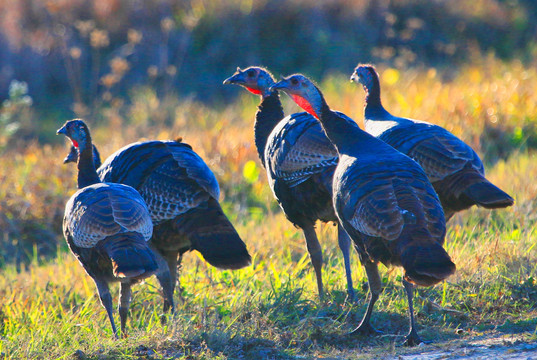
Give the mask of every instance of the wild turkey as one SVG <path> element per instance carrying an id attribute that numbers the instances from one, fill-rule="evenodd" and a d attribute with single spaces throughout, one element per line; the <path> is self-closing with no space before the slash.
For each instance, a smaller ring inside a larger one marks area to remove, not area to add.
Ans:
<path id="1" fill-rule="evenodd" d="M 236 84 L 242 86 L 254 94 L 261 96 L 261 102 L 258 108 L 254 126 L 255 142 L 260 159 L 267 172 L 270 187 L 289 221 L 303 230 L 307 247 L 316 275 L 319 296 L 323 298 L 322 267 L 322 251 L 314 227 L 317 220 L 326 221 L 337 221 L 332 204 L 332 178 L 338 159 L 336 150 L 326 137 L 319 123 L 305 111 L 284 117 L 283 109 L 277 91 L 269 91 L 270 86 L 274 85 L 275 81 L 269 71 L 260 67 L 250 67 L 242 70 L 238 67 L 236 73 L 224 81 L 224 84 Z M 355 298 L 351 274 L 349 255 L 350 239 L 339 224 L 338 229 L 338 242 L 344 258 L 347 281 L 347 290 L 350 300 Z"/>
<path id="2" fill-rule="evenodd" d="M 298 73 L 283 79 L 271 88 L 285 91 L 302 107 L 319 120 L 327 136 L 337 149 L 340 159 L 334 174 L 333 187 L 333 198 L 335 211 L 341 223 L 354 242 L 367 273 L 371 296 L 365 316 L 353 333 L 376 333 L 369 321 L 372 311 L 381 290 L 381 281 L 378 271 L 378 262 L 388 265 L 403 266 L 404 272 L 403 284 L 407 294 L 409 305 L 410 331 L 405 340 L 405 345 L 415 345 L 421 342 L 414 323 L 412 298 L 414 285 L 431 286 L 454 273 L 455 265 L 442 247 L 446 231 L 444 215 L 438 197 L 420 166 L 410 158 L 360 129 L 355 122 L 331 110 L 328 106 L 320 90 L 308 79 Z"/>
<path id="3" fill-rule="evenodd" d="M 476 205 L 490 209 L 507 207 L 514 204 L 513 198 L 487 180 L 482 162 L 473 149 L 458 138 L 442 127 L 425 122 L 406 118 L 395 117 L 385 110 L 381 102 L 379 76 L 372 65 L 358 65 L 351 77 L 351 81 L 361 82 L 366 93 L 365 110 L 365 128 L 367 132 L 380 139 L 412 158 L 421 165 L 436 191 L 442 204 L 447 221 L 457 212 Z"/>
<path id="4" fill-rule="evenodd" d="M 102 181 L 125 184 L 137 189 L 147 204 L 154 226 L 151 242 L 153 247 L 167 262 L 170 272 L 156 275 L 164 292 L 164 311 L 174 311 L 173 295 L 177 279 L 177 267 L 186 251 L 198 250 L 207 262 L 216 267 L 224 269 L 237 269 L 250 265 L 251 259 L 244 243 L 224 213 L 218 201 L 220 190 L 215 176 L 203 160 L 192 150 L 191 146 L 180 141 L 148 141 L 129 144 L 108 157 L 96 172 Z M 64 159 L 64 163 L 76 161 L 77 153 L 71 150 L 70 154 Z M 100 158 L 95 157 L 96 163 L 100 163 Z M 95 145 L 93 153 L 98 154 Z"/>
<path id="5" fill-rule="evenodd" d="M 156 257 L 149 247 L 148 242 L 152 235 L 153 225 L 145 202 L 136 190 L 126 185 L 102 182 L 97 175 L 92 158 L 92 142 L 89 130 L 82 120 L 70 120 L 56 132 L 67 136 L 80 153 L 78 164 L 78 190 L 69 200 L 66 205 L 63 226 L 64 235 L 71 250 L 87 272 L 93 279 L 97 287 L 101 301 L 107 312 L 115 337 L 117 333 L 113 317 L 112 300 L 108 282 L 120 281 L 119 311 L 121 323 L 121 332 L 125 335 L 126 320 L 131 299 L 131 285 L 155 273 L 158 268 Z"/>

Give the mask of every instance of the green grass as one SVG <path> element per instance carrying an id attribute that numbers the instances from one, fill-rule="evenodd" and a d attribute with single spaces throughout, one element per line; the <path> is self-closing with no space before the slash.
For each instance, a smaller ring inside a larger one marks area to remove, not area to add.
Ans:
<path id="1" fill-rule="evenodd" d="M 401 270 L 381 268 L 385 289 L 376 305 L 372 323 L 385 334 L 376 338 L 350 338 L 345 335 L 359 323 L 366 306 L 367 280 L 355 254 L 351 257 L 358 304 L 347 303 L 342 257 L 337 245 L 335 226 L 318 225 L 325 258 L 324 277 L 327 299 L 321 304 L 317 295 L 314 275 L 301 233 L 289 223 L 275 205 L 252 142 L 252 122 L 258 99 L 246 93 L 230 105 L 213 108 L 188 100 L 151 98 L 149 89 L 137 94 L 134 102 L 119 109 L 107 108 L 102 111 L 109 124 L 91 122 L 95 141 L 104 157 L 125 144 L 143 137 L 165 139 L 181 135 L 208 162 L 222 184 L 222 204 L 253 256 L 253 266 L 237 271 L 220 271 L 207 265 L 196 253 L 186 253 L 180 275 L 185 304 L 178 304 L 176 314 L 162 324 L 162 298 L 155 278 L 135 286 L 126 339 L 113 340 L 108 320 L 96 294 L 94 284 L 66 248 L 60 234 L 64 202 L 74 190 L 74 168 L 60 165 L 67 147 L 32 144 L 0 154 L 4 174 L 0 174 L 0 224 L 5 231 L 1 240 L 5 259 L 0 274 L 0 352 L 4 358 L 68 359 L 73 358 L 106 359 L 219 359 L 368 358 L 412 352 L 399 346 L 408 329 L 407 304 L 401 285 Z M 448 225 L 446 248 L 457 265 L 457 273 L 444 283 L 418 291 L 414 302 L 420 334 L 440 348 L 488 335 L 507 336 L 515 334 L 526 341 L 536 341 L 537 313 L 536 179 L 537 163 L 530 142 L 537 100 L 534 88 L 537 73 L 516 63 L 506 64 L 490 60 L 461 70 L 458 76 L 448 81 L 434 71 L 385 72 L 382 68 L 385 106 L 393 113 L 428 120 L 447 127 L 486 156 L 488 178 L 514 196 L 517 202 L 511 209 L 492 211 L 474 209 L 455 216 Z M 361 121 L 363 90 L 347 82 L 344 74 L 325 79 L 320 85 L 332 105 Z M 163 111 L 175 115 L 171 124 L 160 122 Z M 287 112 L 297 109 L 286 102 Z"/>
<path id="2" fill-rule="evenodd" d="M 408 351 L 397 346 L 407 330 L 407 303 L 400 284 L 400 270 L 382 269 L 385 288 L 374 313 L 373 324 L 386 333 L 384 337 L 369 339 L 350 339 L 345 336 L 359 321 L 364 311 L 367 288 L 365 274 L 353 255 L 354 278 L 359 300 L 358 305 L 346 304 L 342 260 L 336 245 L 334 228 L 328 225 L 320 226 L 326 257 L 324 276 L 328 296 L 325 305 L 318 301 L 313 273 L 299 233 L 279 213 L 258 221 L 248 221 L 237 228 L 254 256 L 252 267 L 237 271 L 219 271 L 206 265 L 195 253 L 186 254 L 180 278 L 185 303 L 178 306 L 176 315 L 168 318 L 166 326 L 161 324 L 162 301 L 155 278 L 136 286 L 128 326 L 129 338 L 114 341 L 106 315 L 100 304 L 91 280 L 70 254 L 60 253 L 56 259 L 44 264 L 34 261 L 23 273 L 17 273 L 13 266 L 7 266 L 0 277 L 2 333 L 1 352 L 8 358 L 68 358 L 78 350 L 94 359 L 137 358 L 233 359 L 242 356 L 249 359 L 330 356 L 338 359 Z M 537 308 L 537 267 L 533 224 L 521 224 L 529 219 L 519 218 L 518 206 L 513 210 L 490 212 L 475 209 L 455 219 L 450 225 L 446 247 L 458 266 L 457 274 L 444 283 L 432 288 L 419 290 L 415 300 L 417 318 L 422 337 L 440 344 L 462 338 L 469 338 L 496 328 L 503 334 L 522 333 L 535 336 Z M 462 335 L 456 335 L 456 329 L 465 329 Z"/>

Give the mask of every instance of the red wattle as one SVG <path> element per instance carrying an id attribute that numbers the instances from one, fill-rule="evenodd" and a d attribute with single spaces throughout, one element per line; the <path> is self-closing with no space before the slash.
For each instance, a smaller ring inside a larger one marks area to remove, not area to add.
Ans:
<path id="1" fill-rule="evenodd" d="M 312 106 L 306 99 L 298 95 L 293 94 L 292 97 L 295 102 L 302 108 L 307 112 L 316 118 L 319 119 L 318 115 L 317 115 Z"/>
<path id="2" fill-rule="evenodd" d="M 75 146 L 77 149 L 79 146 L 79 145 L 77 141 L 71 139 L 73 146 Z"/>
<path id="3" fill-rule="evenodd" d="M 246 88 L 247 90 L 256 95 L 261 95 L 261 91 L 259 90 L 247 87 Z"/>

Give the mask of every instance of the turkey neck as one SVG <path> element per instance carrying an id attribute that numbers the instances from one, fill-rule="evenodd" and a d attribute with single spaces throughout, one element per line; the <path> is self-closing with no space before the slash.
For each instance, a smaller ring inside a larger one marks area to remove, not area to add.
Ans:
<path id="1" fill-rule="evenodd" d="M 365 109 L 365 119 L 381 119 L 391 116 L 384 108 L 381 102 L 380 91 L 380 84 L 378 76 L 373 76 L 371 88 L 366 88 Z"/>
<path id="2" fill-rule="evenodd" d="M 256 113 L 256 120 L 254 126 L 254 132 L 255 142 L 259 157 L 262 163 L 266 168 L 264 153 L 268 137 L 274 128 L 284 116 L 283 108 L 280 101 L 278 92 L 274 91 L 269 95 L 263 98 L 261 103 L 258 107 L 258 111 Z"/>
<path id="3" fill-rule="evenodd" d="M 78 188 L 81 189 L 90 185 L 96 184 L 101 182 L 97 174 L 93 158 L 93 155 L 91 137 L 87 133 L 87 139 L 84 148 L 80 151 L 78 160 L 77 164 L 78 170 Z"/>
<path id="4" fill-rule="evenodd" d="M 376 146 L 372 140 L 372 136 L 360 129 L 357 124 L 341 117 L 331 110 L 321 95 L 321 99 L 322 103 L 320 113 L 319 120 L 328 138 L 334 145 L 341 156 L 341 154 L 352 155 L 358 153 L 371 152 Z"/>
<path id="5" fill-rule="evenodd" d="M 95 169 L 98 169 L 102 164 L 101 157 L 100 159 L 100 154 L 98 151 L 98 150 L 94 144 L 92 148 L 93 150 L 93 160 Z"/>

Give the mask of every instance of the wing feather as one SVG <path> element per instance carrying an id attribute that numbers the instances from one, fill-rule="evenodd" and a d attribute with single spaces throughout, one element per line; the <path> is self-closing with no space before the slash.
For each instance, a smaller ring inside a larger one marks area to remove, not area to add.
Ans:
<path id="1" fill-rule="evenodd" d="M 388 130 L 378 137 L 379 138 L 417 161 L 428 176 L 431 182 L 435 182 L 443 179 L 461 170 L 469 164 L 478 172 L 484 175 L 484 167 L 479 157 L 472 148 L 443 128 L 432 124 L 412 120 L 413 122 L 403 122 L 399 125 Z M 376 123 L 382 123 L 381 120 Z"/>
<path id="2" fill-rule="evenodd" d="M 100 241 L 109 236 L 122 232 L 137 232 L 143 235 L 144 239 L 148 241 L 152 234 L 153 225 L 146 206 L 140 195 L 130 187 L 119 184 L 103 183 L 90 186 L 80 190 L 71 197 L 66 206 L 64 221 L 64 232 L 68 230 L 77 246 L 85 248 L 92 248 Z"/>
<path id="3" fill-rule="evenodd" d="M 129 185 L 138 190 L 146 202 L 155 225 L 167 220 L 171 219 L 196 207 L 211 197 L 218 199 L 220 194 L 219 185 L 213 173 L 206 164 L 192 149 L 188 144 L 171 141 L 150 141 L 131 144 L 119 150 L 108 158 L 98 170 L 101 180 L 109 182 L 118 182 Z"/>
<path id="4" fill-rule="evenodd" d="M 401 234 L 406 225 L 416 223 L 426 227 L 433 236 L 442 242 L 445 234 L 445 224 L 443 212 L 438 198 L 426 176 L 416 163 L 402 154 L 392 159 L 383 159 L 382 163 L 375 163 L 374 158 L 370 161 L 348 157 L 342 157 L 343 166 L 336 171 L 336 183 L 350 191 L 336 191 L 336 205 L 351 226 L 363 234 L 388 240 L 396 240 Z"/>
<path id="5" fill-rule="evenodd" d="M 297 113 L 283 119 L 275 128 L 269 137 L 265 151 L 265 157 L 267 164 L 267 168 L 275 177 L 283 180 L 291 186 L 295 186 L 305 181 L 313 175 L 324 171 L 328 168 L 337 165 L 338 159 L 338 155 L 335 148 L 327 138 L 318 121 L 310 115 L 306 113 Z"/>

